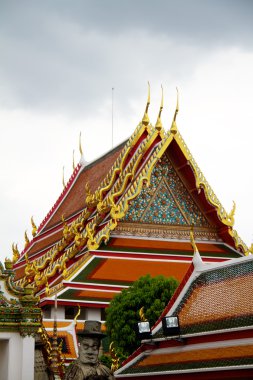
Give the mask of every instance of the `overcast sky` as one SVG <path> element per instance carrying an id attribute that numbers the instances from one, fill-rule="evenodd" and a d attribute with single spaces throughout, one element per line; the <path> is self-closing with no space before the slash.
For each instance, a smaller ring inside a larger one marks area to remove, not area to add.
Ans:
<path id="1" fill-rule="evenodd" d="M 37 225 L 41 222 L 62 191 L 62 167 L 65 166 L 66 181 L 72 172 L 72 152 L 75 148 L 75 161 L 79 160 L 78 137 L 81 130 L 84 154 L 88 162 L 112 148 L 112 88 L 114 88 L 114 146 L 126 138 L 133 132 L 143 115 L 147 93 L 147 80 L 151 85 L 151 97 L 150 114 L 151 122 L 155 124 L 160 102 L 162 84 L 164 88 L 165 103 L 162 118 L 165 129 L 169 129 L 176 102 L 176 85 L 180 95 L 180 111 L 178 117 L 178 127 L 199 166 L 225 208 L 230 211 L 233 199 L 237 204 L 235 226 L 243 240 L 249 245 L 253 237 L 253 222 L 252 188 L 253 180 L 252 157 L 253 115 L 253 2 L 244 0 L 123 0 L 80 0 L 66 1 L 62 0 L 24 1 L 0 0 L 0 7 L 0 174 L 0 258 L 12 257 L 11 245 L 14 241 L 22 251 L 24 243 L 24 230 L 31 237 L 30 218 L 32 214 Z"/>

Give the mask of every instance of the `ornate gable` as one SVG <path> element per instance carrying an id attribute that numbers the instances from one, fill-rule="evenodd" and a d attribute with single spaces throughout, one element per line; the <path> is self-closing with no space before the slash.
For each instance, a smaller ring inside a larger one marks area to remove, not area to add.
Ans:
<path id="1" fill-rule="evenodd" d="M 149 187 L 144 187 L 137 198 L 132 202 L 126 215 L 122 222 L 129 222 L 138 223 L 183 226 L 211 227 L 206 218 L 194 201 L 186 187 L 177 173 L 168 157 L 165 153 L 160 161 L 156 165 L 152 173 Z"/>

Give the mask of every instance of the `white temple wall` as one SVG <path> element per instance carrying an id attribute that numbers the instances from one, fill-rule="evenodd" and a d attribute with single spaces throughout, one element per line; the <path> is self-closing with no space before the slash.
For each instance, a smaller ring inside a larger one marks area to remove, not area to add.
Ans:
<path id="1" fill-rule="evenodd" d="M 35 341 L 33 337 L 26 337 L 22 338 L 19 333 L 9 333 L 1 333 L 0 342 L 0 380 L 34 380 L 34 353 Z"/>
<path id="2" fill-rule="evenodd" d="M 87 308 L 86 311 L 86 320 L 96 320 L 101 321 L 101 309 L 99 308 Z"/>
<path id="3" fill-rule="evenodd" d="M 0 339 L 0 376 L 0 380 L 4 380 L 8 378 L 8 361 L 9 345 L 9 341 Z"/>

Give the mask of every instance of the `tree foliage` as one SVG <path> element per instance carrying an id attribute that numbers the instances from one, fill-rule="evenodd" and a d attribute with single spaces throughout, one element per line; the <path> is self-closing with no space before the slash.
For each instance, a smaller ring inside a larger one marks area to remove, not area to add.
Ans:
<path id="1" fill-rule="evenodd" d="M 149 321 L 151 326 L 156 322 L 178 286 L 178 281 L 172 277 L 166 278 L 163 276 L 151 277 L 149 274 L 136 281 L 127 289 L 125 289 L 111 301 L 110 305 L 106 311 L 106 320 L 107 332 L 110 340 L 114 342 L 117 352 L 120 356 L 127 357 L 140 345 L 140 341 L 136 337 L 135 327 L 137 322 L 140 321 L 139 311 L 143 306 L 145 316 Z"/>

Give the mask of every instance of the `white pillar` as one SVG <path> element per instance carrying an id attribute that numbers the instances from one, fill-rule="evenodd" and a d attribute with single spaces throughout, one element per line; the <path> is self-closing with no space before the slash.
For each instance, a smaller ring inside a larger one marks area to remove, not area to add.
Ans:
<path id="1" fill-rule="evenodd" d="M 5 339 L 5 340 L 0 339 L 0 376 L 0 380 L 6 380 L 8 377 L 8 362 L 9 344 L 9 340 Z"/>
<path id="2" fill-rule="evenodd" d="M 34 374 L 35 344 L 35 340 L 34 338 L 30 336 L 25 336 L 27 337 L 22 338 L 22 354 L 23 352 L 22 359 L 22 376 L 19 378 L 22 380 L 34 380 Z"/>
<path id="3" fill-rule="evenodd" d="M 57 306 L 57 310 L 56 317 L 57 315 L 57 320 L 65 319 L 65 306 Z"/>
<path id="4" fill-rule="evenodd" d="M 8 375 L 7 380 L 21 380 L 22 362 L 22 339 L 19 333 L 7 333 L 8 336 L 9 334 L 9 340 L 8 361 Z"/>

